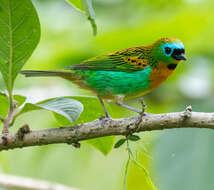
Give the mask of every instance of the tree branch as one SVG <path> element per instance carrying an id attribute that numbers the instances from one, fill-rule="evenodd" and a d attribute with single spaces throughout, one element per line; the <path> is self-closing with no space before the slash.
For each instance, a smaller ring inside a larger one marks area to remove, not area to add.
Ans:
<path id="1" fill-rule="evenodd" d="M 92 122 L 76 125 L 68 127 L 64 127 L 48 129 L 33 131 L 31 131 L 23 135 L 23 138 L 20 138 L 18 133 L 9 133 L 7 137 L 7 143 L 5 146 L 3 143 L 2 136 L 0 136 L 0 151 L 3 150 L 33 146 L 44 145 L 58 143 L 66 143 L 71 144 L 80 141 L 99 137 L 115 135 L 126 135 L 132 132 L 159 130 L 177 128 L 207 128 L 214 129 L 214 113 L 192 112 L 188 108 L 183 112 L 169 113 L 163 114 L 159 114 L 144 116 L 140 120 L 135 117 L 126 118 L 107 120 L 109 119 L 98 119 Z"/>
<path id="2" fill-rule="evenodd" d="M 22 189 L 31 190 L 78 190 L 67 186 L 65 186 L 60 184 L 52 183 L 45 181 L 41 180 L 37 180 L 29 178 L 14 176 L 12 175 L 0 174 L 0 186 L 8 188 L 18 188 L 24 190 Z"/>

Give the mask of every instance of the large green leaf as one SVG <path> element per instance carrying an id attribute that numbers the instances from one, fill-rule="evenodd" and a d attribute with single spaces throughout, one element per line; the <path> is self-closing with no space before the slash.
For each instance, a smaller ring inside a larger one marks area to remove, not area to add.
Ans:
<path id="1" fill-rule="evenodd" d="M 55 99 L 50 100 L 52 101 L 48 101 L 44 103 L 39 103 L 38 106 L 48 110 L 53 111 L 53 112 L 62 116 L 63 116 L 68 119 L 72 122 L 75 122 L 79 117 L 83 110 L 83 105 L 78 101 L 73 99 L 67 98 L 57 98 Z"/>
<path id="2" fill-rule="evenodd" d="M 112 149 L 114 144 L 115 136 L 107 136 L 109 137 L 104 137 L 88 140 L 87 142 L 92 145 L 101 152 L 105 155 L 107 155 Z"/>
<path id="3" fill-rule="evenodd" d="M 40 25 L 38 17 L 35 8 L 30 0 L 1 0 L 0 3 L 0 71 L 2 74 L 8 90 L 11 95 L 12 92 L 13 84 L 16 77 L 19 72 L 27 60 L 31 55 L 38 43 L 40 38 Z"/>
<path id="4" fill-rule="evenodd" d="M 31 111 L 42 109 L 44 109 L 53 112 L 53 113 L 62 116 L 60 117 L 55 118 L 60 122 L 60 119 L 65 119 L 71 122 L 75 122 L 83 111 L 83 105 L 78 101 L 73 99 L 60 97 L 61 98 L 54 98 L 43 101 L 36 104 L 28 103 L 25 104 L 21 110 L 16 116 L 17 117 L 24 113 Z"/>
<path id="5" fill-rule="evenodd" d="M 157 148 L 155 151 L 155 157 L 156 165 L 156 174 L 158 181 L 159 185 L 159 190 L 178 190 L 182 189 L 187 190 L 193 189 L 195 190 L 210 189 L 214 189 L 213 177 L 214 165 L 213 166 L 214 153 L 213 149 L 214 145 L 214 134 L 212 130 L 206 129 L 176 129 L 174 130 L 164 131 L 157 142 Z"/>

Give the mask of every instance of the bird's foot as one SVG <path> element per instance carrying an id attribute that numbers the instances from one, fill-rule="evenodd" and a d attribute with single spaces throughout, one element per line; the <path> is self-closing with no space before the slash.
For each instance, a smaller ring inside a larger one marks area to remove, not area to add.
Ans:
<path id="1" fill-rule="evenodd" d="M 99 117 L 99 120 L 103 120 L 101 121 L 106 120 L 112 120 L 112 118 L 109 114 L 104 116 L 103 115 Z"/>
<path id="2" fill-rule="evenodd" d="M 140 127 L 140 123 L 142 122 L 143 117 L 148 116 L 154 115 L 155 114 L 151 114 L 144 111 L 146 111 L 146 105 L 143 98 L 140 98 L 139 100 L 142 106 L 142 110 L 139 110 L 138 114 L 139 113 L 139 115 L 137 117 L 137 119 L 134 126 L 133 131 L 135 132 L 139 131 Z"/>
<path id="3" fill-rule="evenodd" d="M 146 105 L 143 98 L 140 98 L 139 100 L 142 106 L 142 110 L 138 110 L 140 111 L 138 112 L 141 117 L 146 116 L 151 116 L 155 114 L 145 112 L 146 110 Z"/>
<path id="4" fill-rule="evenodd" d="M 139 100 L 142 106 L 142 109 L 140 113 L 139 113 L 141 117 L 142 117 L 146 115 L 145 111 L 146 109 L 146 105 L 143 98 L 140 98 Z"/>

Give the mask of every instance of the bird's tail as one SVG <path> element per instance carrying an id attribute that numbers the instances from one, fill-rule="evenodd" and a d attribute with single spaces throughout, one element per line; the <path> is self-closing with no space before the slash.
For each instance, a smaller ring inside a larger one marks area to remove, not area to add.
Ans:
<path id="1" fill-rule="evenodd" d="M 58 71 L 45 71 L 39 70 L 41 71 L 37 70 L 23 70 L 19 72 L 24 75 L 26 76 L 24 77 L 41 77 L 45 76 L 43 77 L 48 76 L 60 76 L 64 74 L 70 74 L 70 72 Z"/>
<path id="2" fill-rule="evenodd" d="M 69 80 L 73 80 L 75 77 L 71 71 L 53 71 L 49 70 L 51 71 L 34 70 L 23 70 L 19 72 L 24 75 L 26 77 L 43 77 L 56 76 L 68 79 Z"/>

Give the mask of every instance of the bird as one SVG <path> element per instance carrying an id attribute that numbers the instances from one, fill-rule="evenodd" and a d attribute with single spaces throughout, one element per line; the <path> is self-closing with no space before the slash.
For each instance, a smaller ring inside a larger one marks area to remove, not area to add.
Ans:
<path id="1" fill-rule="evenodd" d="M 108 53 L 85 60 L 78 64 L 74 64 L 68 67 L 64 70 L 49 70 L 45 71 L 41 70 L 22 70 L 21 73 L 27 77 L 44 77 L 57 76 L 68 80 L 76 84 L 81 88 L 93 91 L 98 98 L 104 110 L 105 116 L 107 118 L 111 118 L 104 104 L 104 99 L 114 99 L 117 105 L 128 109 L 138 113 L 142 113 L 142 110 L 130 106 L 124 103 L 124 99 L 139 97 L 144 95 L 150 92 L 156 88 L 168 78 L 175 70 L 177 66 L 182 60 L 186 61 L 185 50 L 183 43 L 179 39 L 170 37 L 164 37 L 148 45 L 132 47 L 120 50 L 112 53 Z"/>

